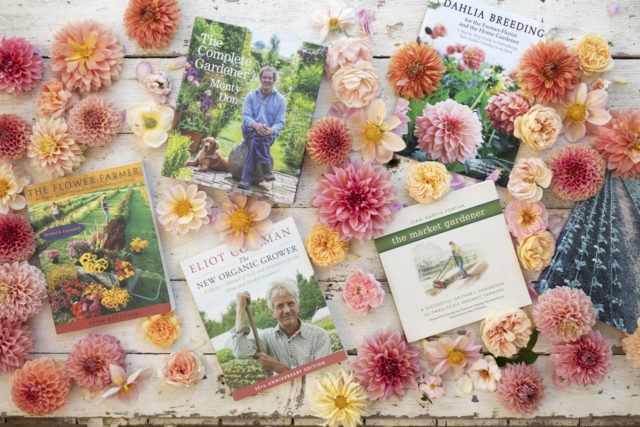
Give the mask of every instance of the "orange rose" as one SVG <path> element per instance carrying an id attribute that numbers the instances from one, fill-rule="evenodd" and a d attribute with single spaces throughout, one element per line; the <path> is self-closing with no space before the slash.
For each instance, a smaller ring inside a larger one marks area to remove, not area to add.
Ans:
<path id="1" fill-rule="evenodd" d="M 309 256 L 314 263 L 319 266 L 332 266 L 337 264 L 344 260 L 348 249 L 348 241 L 339 241 L 337 232 L 330 230 L 325 224 L 315 224 L 305 240 L 305 247 Z"/>
<path id="2" fill-rule="evenodd" d="M 181 327 L 180 329 L 181 320 L 174 312 L 164 314 L 151 316 L 145 319 L 142 325 L 142 329 L 145 335 L 153 344 L 163 348 L 168 348 L 178 339 L 181 333 Z"/>
<path id="3" fill-rule="evenodd" d="M 178 387 L 183 387 L 193 385 L 203 378 L 204 374 L 204 369 L 199 358 L 190 351 L 182 350 L 171 354 L 163 360 L 162 366 L 158 370 L 158 374 L 159 378 L 163 379 L 167 384 Z"/>
<path id="4" fill-rule="evenodd" d="M 533 271 L 540 271 L 549 265 L 555 250 L 555 240 L 552 234 L 547 231 L 541 231 L 523 239 L 517 248 L 518 257 L 522 265 L 526 270 Z"/>
<path id="5" fill-rule="evenodd" d="M 581 68 L 587 78 L 594 77 L 603 72 L 607 71 L 613 67 L 613 62 L 608 43 L 605 39 L 598 35 L 593 33 L 586 33 L 574 48 L 580 58 Z"/>

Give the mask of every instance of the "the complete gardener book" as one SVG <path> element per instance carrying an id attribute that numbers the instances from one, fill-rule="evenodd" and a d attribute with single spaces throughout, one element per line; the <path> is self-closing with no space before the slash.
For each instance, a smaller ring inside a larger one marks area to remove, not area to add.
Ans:
<path id="1" fill-rule="evenodd" d="M 142 163 L 138 162 L 122 166 L 58 179 L 25 187 L 29 215 L 36 234 L 40 260 L 48 286 L 49 299 L 56 332 L 64 333 L 172 311 L 172 299 L 163 263 L 163 256 L 152 213 Z"/>
<path id="2" fill-rule="evenodd" d="M 272 231 L 261 238 L 261 247 L 254 251 L 233 251 L 226 245 L 218 246 L 182 261 L 181 266 L 234 399 L 241 399 L 338 362 L 347 358 L 331 315 L 318 284 L 293 218 L 287 218 L 274 224 Z"/>
<path id="3" fill-rule="evenodd" d="M 448 194 L 444 199 L 428 205 L 415 205 L 400 210 L 385 230 L 385 234 L 374 241 L 380 256 L 406 336 L 409 342 L 447 331 L 485 318 L 489 311 L 528 305 L 531 301 L 510 237 L 493 181 L 485 181 Z"/>
<path id="4" fill-rule="evenodd" d="M 323 46 L 283 37 L 261 26 L 242 27 L 197 17 L 194 22 L 172 130 L 170 134 L 161 175 L 225 190 L 239 192 L 290 205 L 294 201 L 305 150 L 307 132 L 311 125 L 324 66 L 326 50 Z"/>

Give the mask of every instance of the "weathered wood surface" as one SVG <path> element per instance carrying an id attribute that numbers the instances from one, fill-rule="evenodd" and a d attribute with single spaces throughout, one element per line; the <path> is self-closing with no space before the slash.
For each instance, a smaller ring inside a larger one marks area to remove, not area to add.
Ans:
<path id="1" fill-rule="evenodd" d="M 172 391 L 153 379 L 135 407 L 126 407 L 114 401 L 99 407 L 75 388 L 69 405 L 54 414 L 61 421 L 69 420 L 96 425 L 102 417 L 127 420 L 132 424 L 188 423 L 193 424 L 315 424 L 318 420 L 310 417 L 308 402 L 309 388 L 322 371 L 239 402 L 233 402 L 227 388 L 218 378 L 219 368 L 179 266 L 180 260 L 212 246 L 217 238 L 211 226 L 185 238 L 160 231 L 179 315 L 183 318 L 183 334 L 168 352 L 160 350 L 139 339 L 135 321 L 101 327 L 100 332 L 116 335 L 127 350 L 130 369 L 141 367 L 156 368 L 169 351 L 189 348 L 202 352 L 208 367 L 207 379 L 192 389 Z M 135 79 L 135 66 L 144 57 L 157 69 L 166 71 L 172 59 L 185 53 L 194 16 L 201 16 L 237 24 L 251 23 L 266 28 L 278 29 L 282 35 L 317 41 L 317 36 L 307 24 L 309 11 L 316 1 L 277 0 L 262 4 L 251 0 L 191 0 L 181 2 L 184 23 L 168 48 L 144 52 L 126 37 L 121 20 L 127 0 L 112 0 L 99 3 L 77 0 L 4 1 L 0 17 L 1 36 L 24 36 L 37 46 L 44 57 L 48 56 L 53 35 L 68 20 L 94 18 L 112 27 L 128 50 L 121 79 L 100 93 L 124 109 L 150 97 Z M 637 35 L 640 31 L 639 0 L 621 2 L 618 14 L 612 17 L 606 13 L 606 4 L 595 0 L 561 1 L 489 0 L 504 9 L 543 20 L 547 25 L 557 28 L 557 36 L 566 41 L 576 40 L 585 32 L 596 31 L 609 40 L 617 64 L 604 78 L 626 80 L 627 84 L 613 83 L 609 89 L 612 109 L 638 108 L 640 52 Z M 397 313 L 373 243 L 353 241 L 349 250 L 360 257 L 331 268 L 316 268 L 317 276 L 324 290 L 338 330 L 352 359 L 363 337 L 383 327 L 401 328 Z M 555 389 L 551 381 L 552 366 L 548 357 L 552 344 L 541 338 L 535 349 L 542 354 L 536 365 L 543 374 L 547 385 L 547 397 L 534 422 L 558 425 L 604 425 L 601 416 L 640 415 L 638 378 L 640 373 L 624 360 L 620 347 L 622 333 L 599 322 L 597 328 L 614 346 L 613 370 L 602 384 L 586 388 Z M 505 425 L 510 414 L 504 411 L 489 393 L 461 394 L 453 383 L 446 382 L 447 397 L 428 407 L 422 407 L 414 390 L 402 401 L 373 402 L 367 425 L 456 425 L 474 423 L 481 425 L 486 418 L 502 418 L 490 422 Z M 395 103 L 392 89 L 384 77 L 390 56 L 398 44 L 416 37 L 426 9 L 425 0 L 355 0 L 348 3 L 356 8 L 374 8 L 378 19 L 374 24 L 376 65 L 383 82 L 380 92 L 390 111 Z M 145 161 L 154 205 L 159 201 L 162 191 L 175 181 L 160 176 L 164 148 L 156 150 L 140 146 L 126 127 L 110 147 L 87 149 L 87 159 L 79 171 L 85 172 L 136 160 Z M 346 276 L 357 267 L 369 271 L 382 281 L 387 294 L 383 305 L 363 317 L 349 310 L 339 297 Z M 303 237 L 316 221 L 315 210 L 309 205 L 316 182 L 324 170 L 306 157 L 296 200 L 292 206 L 276 205 L 271 213 L 274 220 L 293 215 Z M 63 360 L 75 342 L 86 334 L 81 332 L 55 336 L 49 309 L 30 320 L 36 343 L 34 357 L 46 355 Z M 19 98 L 0 96 L 0 113 L 14 113 L 34 121 L 36 90 Z M 0 422 L 12 422 L 23 415 L 10 401 L 7 375 L 0 378 Z M 404 188 L 404 170 L 408 161 L 401 160 L 388 166 L 401 203 L 412 204 Z M 323 117 L 335 99 L 328 82 L 323 81 L 314 118 Z M 543 202 L 555 212 L 566 213 L 571 205 L 546 190 Z M 228 195 L 224 191 L 205 189 L 217 204 Z M 37 182 L 47 179 L 45 175 L 23 162 Z M 175 86 L 179 86 L 181 70 L 169 71 Z M 49 76 L 50 59 L 46 59 L 45 79 Z M 520 157 L 533 156 L 525 149 L 521 149 Z M 466 328 L 478 331 L 478 323 Z M 624 418 L 608 419 L 615 424 Z"/>

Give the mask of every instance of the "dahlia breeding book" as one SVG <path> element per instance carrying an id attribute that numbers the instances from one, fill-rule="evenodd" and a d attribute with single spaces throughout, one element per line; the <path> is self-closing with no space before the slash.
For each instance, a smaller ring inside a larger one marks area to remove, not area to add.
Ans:
<path id="1" fill-rule="evenodd" d="M 441 333 L 485 318 L 491 310 L 527 306 L 531 301 L 504 218 L 495 185 L 492 181 L 485 181 L 448 194 L 445 198 L 431 204 L 410 206 L 397 212 L 394 219 L 387 227 L 384 235 L 374 240 L 387 277 L 405 334 L 409 342 Z"/>
<path id="2" fill-rule="evenodd" d="M 172 311 L 172 299 L 164 266 L 163 256 L 152 212 L 142 164 L 137 162 L 122 166 L 30 185 L 25 190 L 30 219 L 36 234 L 40 261 L 48 286 L 49 299 L 56 333 L 64 333 Z"/>

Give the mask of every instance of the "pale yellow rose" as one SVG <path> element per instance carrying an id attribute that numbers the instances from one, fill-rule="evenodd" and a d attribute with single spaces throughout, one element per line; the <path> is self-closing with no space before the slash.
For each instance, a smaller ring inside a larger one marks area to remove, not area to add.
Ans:
<path id="1" fill-rule="evenodd" d="M 517 307 L 500 311 L 491 311 L 481 325 L 481 337 L 484 344 L 490 353 L 498 357 L 510 357 L 516 354 L 520 348 L 526 346 L 532 332 L 532 325 L 531 321 L 525 312 Z"/>
<path id="2" fill-rule="evenodd" d="M 613 67 L 614 63 L 610 53 L 610 49 L 607 41 L 599 35 L 592 33 L 586 33 L 574 48 L 580 59 L 580 66 L 587 78 L 594 78 L 599 74 L 609 70 Z"/>
<path id="3" fill-rule="evenodd" d="M 549 265 L 555 250 L 555 240 L 552 234 L 547 231 L 541 231 L 523 239 L 518 246 L 517 251 L 519 259 L 522 265 L 526 270 L 535 271 L 540 271 Z"/>
<path id="4" fill-rule="evenodd" d="M 309 256 L 314 263 L 319 266 L 333 266 L 343 261 L 346 255 L 348 247 L 348 241 L 339 241 L 337 232 L 330 230 L 325 224 L 315 224 L 305 240 L 305 248 Z"/>
<path id="5" fill-rule="evenodd" d="M 370 62 L 361 60 L 354 64 L 342 67 L 335 72 L 332 78 L 332 86 L 339 100 L 345 104 L 348 108 L 361 108 L 369 104 L 376 96 L 380 83 L 376 70 Z"/>
<path id="6" fill-rule="evenodd" d="M 406 186 L 411 197 L 420 203 L 427 203 L 441 199 L 449 191 L 451 179 L 451 176 L 444 165 L 439 162 L 427 161 L 420 163 L 414 163 L 408 166 Z"/>
<path id="7" fill-rule="evenodd" d="M 562 119 L 553 108 L 537 104 L 532 107 L 527 113 L 522 116 L 517 117 L 514 123 L 514 136 L 521 139 L 532 151 L 542 151 L 552 146 L 556 141 L 562 130 Z"/>

